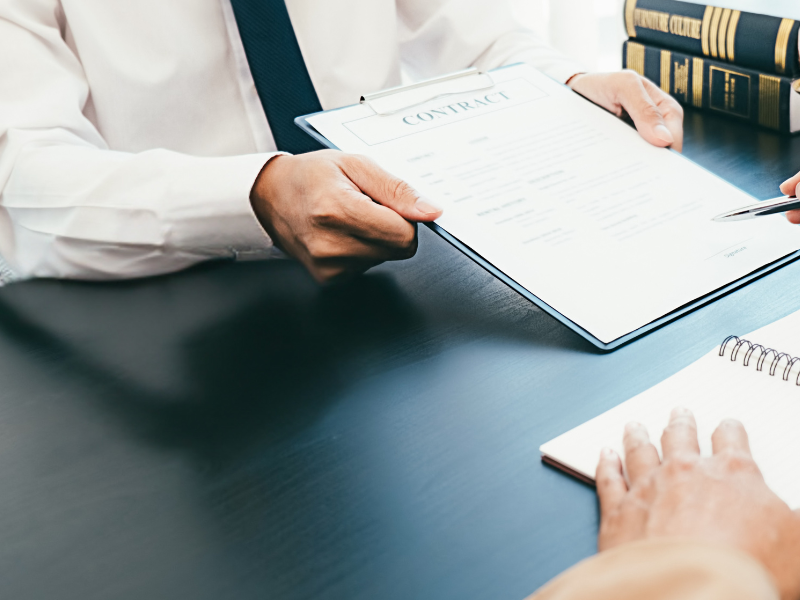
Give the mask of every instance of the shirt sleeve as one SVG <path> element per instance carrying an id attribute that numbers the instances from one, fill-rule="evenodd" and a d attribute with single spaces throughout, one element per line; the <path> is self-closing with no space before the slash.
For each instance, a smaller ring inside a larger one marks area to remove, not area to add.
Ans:
<path id="1" fill-rule="evenodd" d="M 780 596 L 773 579 L 757 560 L 741 551 L 726 546 L 674 539 L 632 543 L 600 554 L 577 565 L 548 584 L 527 600 L 640 600 L 779 600 Z"/>
<path id="2" fill-rule="evenodd" d="M 129 278 L 175 271 L 206 259 L 268 256 L 272 245 L 252 211 L 249 198 L 253 182 L 274 153 L 218 158 L 197 157 L 162 149 L 133 153 L 112 151 L 85 113 L 91 108 L 89 85 L 79 61 L 62 36 L 67 26 L 58 0 L 6 0 L 0 4 L 0 80 L 4 83 L 0 103 L 0 253 L 21 277 L 57 277 L 91 279 Z"/>
<path id="3" fill-rule="evenodd" d="M 401 55 L 405 64 L 416 78 L 428 78 L 473 66 L 483 71 L 519 62 L 530 64 L 561 83 L 566 83 L 573 75 L 587 71 L 582 66 L 540 40 L 533 32 L 522 25 L 516 17 L 509 0 L 500 0 L 490 3 L 467 0 L 398 0 L 398 12 L 401 24 Z"/>

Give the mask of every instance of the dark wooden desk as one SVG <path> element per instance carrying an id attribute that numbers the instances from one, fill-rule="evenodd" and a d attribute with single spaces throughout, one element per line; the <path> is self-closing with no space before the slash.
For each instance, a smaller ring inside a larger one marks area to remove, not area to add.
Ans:
<path id="1" fill-rule="evenodd" d="M 105 285 L 39 281 L 0 290 L 0 597 L 20 599 L 366 599 L 522 599 L 551 577 L 594 551 L 597 513 L 593 490 L 540 464 L 539 444 L 649 387 L 697 359 L 728 334 L 749 331 L 800 308 L 800 263 L 795 263 L 615 353 L 603 355 L 497 282 L 425 229 L 419 254 L 413 261 L 384 266 L 346 288 L 321 290 L 292 262 L 207 265 L 172 277 Z M 760 198 L 777 196 L 777 184 L 800 168 L 800 139 L 785 139 L 718 118 L 688 114 L 686 154 Z"/>

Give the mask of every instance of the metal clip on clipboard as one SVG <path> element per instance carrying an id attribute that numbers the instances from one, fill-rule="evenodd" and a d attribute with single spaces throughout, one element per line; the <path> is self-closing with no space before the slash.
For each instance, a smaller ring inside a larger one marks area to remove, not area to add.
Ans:
<path id="1" fill-rule="evenodd" d="M 496 85 L 491 75 L 479 71 L 475 67 L 452 74 L 386 90 L 367 95 L 361 97 L 360 103 L 365 104 L 374 110 L 376 114 L 384 116 L 392 115 L 420 104 L 444 97 L 474 91 L 486 90 Z"/>

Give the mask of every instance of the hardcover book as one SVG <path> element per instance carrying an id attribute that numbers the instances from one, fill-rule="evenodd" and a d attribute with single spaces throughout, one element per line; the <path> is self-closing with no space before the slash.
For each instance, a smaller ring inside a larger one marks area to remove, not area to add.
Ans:
<path id="1" fill-rule="evenodd" d="M 729 115 L 783 133 L 794 133 L 800 130 L 800 80 L 793 81 L 791 78 L 739 67 L 717 60 L 693 56 L 676 51 L 628 41 L 623 46 L 623 66 L 633 70 L 653 81 L 682 104 Z"/>
<path id="2" fill-rule="evenodd" d="M 798 55 L 798 34 L 800 23 L 792 19 L 785 19 L 724 8 L 671 0 L 625 0 L 625 24 L 629 38 L 639 42 L 778 75 L 793 77 L 800 76 L 800 59 Z"/>

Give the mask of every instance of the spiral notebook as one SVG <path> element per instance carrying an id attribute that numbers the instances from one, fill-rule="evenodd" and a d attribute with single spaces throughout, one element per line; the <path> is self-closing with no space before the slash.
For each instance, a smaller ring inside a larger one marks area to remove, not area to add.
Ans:
<path id="1" fill-rule="evenodd" d="M 711 454 L 710 436 L 721 420 L 731 417 L 740 420 L 748 430 L 752 452 L 768 483 L 777 494 L 793 508 L 800 508 L 800 311 L 743 337 L 731 336 L 724 340 L 713 351 L 672 377 L 628 401 L 543 445 L 540 449 L 544 461 L 585 481 L 592 482 L 601 448 L 608 446 L 622 454 L 622 436 L 625 423 L 636 421 L 646 425 L 656 446 L 673 408 L 680 405 L 691 409 L 697 418 L 701 452 Z"/>

